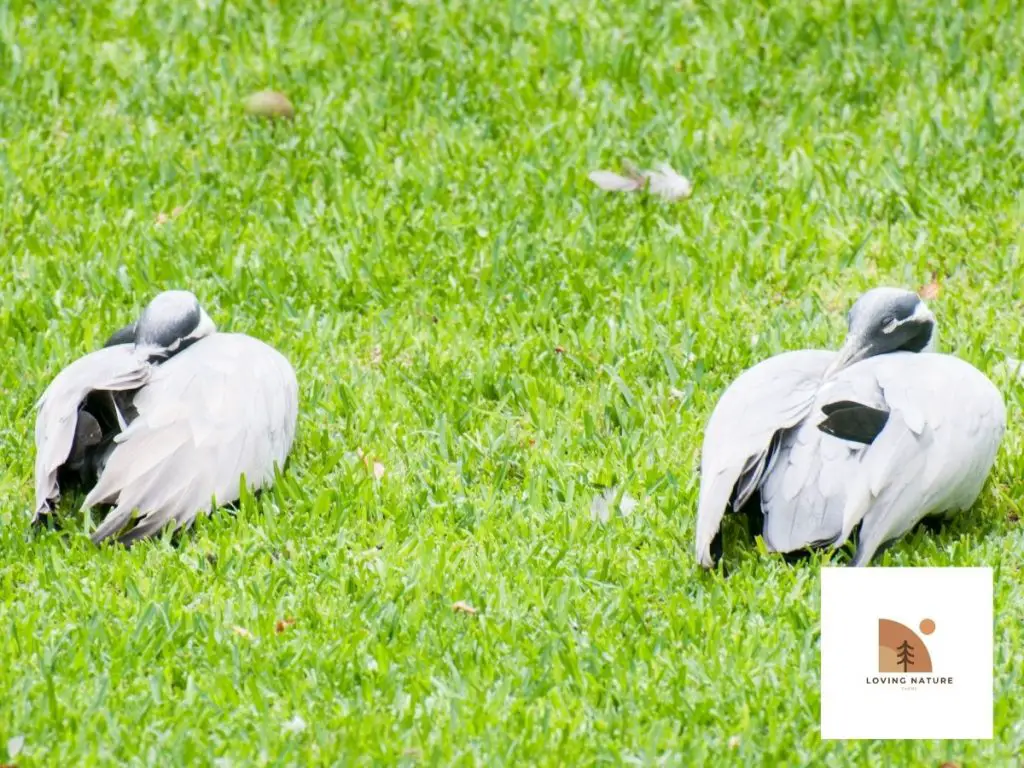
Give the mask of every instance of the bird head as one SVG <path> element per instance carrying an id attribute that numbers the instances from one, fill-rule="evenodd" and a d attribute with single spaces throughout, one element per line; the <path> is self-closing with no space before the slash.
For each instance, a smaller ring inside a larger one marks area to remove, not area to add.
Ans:
<path id="1" fill-rule="evenodd" d="M 216 332 L 216 326 L 199 303 L 195 295 L 188 291 L 172 290 L 160 293 L 146 306 L 135 325 L 118 331 L 108 342 L 108 346 L 120 333 L 125 340 L 133 340 L 136 346 L 150 349 L 155 356 L 170 357 L 195 342 Z"/>
<path id="2" fill-rule="evenodd" d="M 916 293 L 901 289 L 884 287 L 870 290 L 859 297 L 848 314 L 848 334 L 845 342 L 826 372 L 827 377 L 857 362 L 873 356 L 899 351 L 916 352 L 928 351 L 934 347 L 936 324 L 935 317 L 925 303 Z"/>

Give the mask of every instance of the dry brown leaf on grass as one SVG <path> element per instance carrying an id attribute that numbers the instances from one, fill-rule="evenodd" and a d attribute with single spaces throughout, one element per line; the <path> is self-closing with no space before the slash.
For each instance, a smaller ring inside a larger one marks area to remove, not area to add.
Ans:
<path id="1" fill-rule="evenodd" d="M 357 447 L 356 452 L 347 454 L 350 457 L 354 457 L 361 461 L 366 469 L 373 474 L 374 478 L 379 481 L 383 478 L 386 472 L 386 466 L 375 457 L 371 457 L 362 450 L 361 447 Z"/>
<path id="2" fill-rule="evenodd" d="M 278 620 L 275 624 L 275 631 L 278 635 L 282 633 L 292 626 L 296 625 L 296 620 L 293 618 L 288 617 Z"/>
<path id="3" fill-rule="evenodd" d="M 452 608 L 455 613 L 464 613 L 470 615 L 477 615 L 477 609 L 476 609 L 464 601 L 459 600 L 452 604 Z"/>
<path id="4" fill-rule="evenodd" d="M 935 281 L 933 275 L 933 280 L 920 288 L 919 293 L 920 298 L 926 301 L 934 300 L 940 295 L 941 289 L 941 285 Z"/>
<path id="5" fill-rule="evenodd" d="M 159 212 L 156 217 L 155 222 L 156 227 L 163 226 L 173 219 L 179 217 L 184 211 L 184 206 L 177 206 L 172 209 L 170 214 L 163 212 Z"/>
<path id="6" fill-rule="evenodd" d="M 276 91 L 267 90 L 254 93 L 247 97 L 244 104 L 246 113 L 253 116 L 268 118 L 279 118 L 292 119 L 295 114 L 294 106 L 284 94 Z"/>

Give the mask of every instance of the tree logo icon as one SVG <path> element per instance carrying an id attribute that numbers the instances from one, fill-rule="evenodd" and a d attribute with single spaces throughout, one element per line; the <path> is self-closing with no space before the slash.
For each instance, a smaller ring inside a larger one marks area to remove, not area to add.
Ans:
<path id="1" fill-rule="evenodd" d="M 908 671 L 908 666 L 913 664 L 913 656 L 912 652 L 913 648 L 905 639 L 897 650 L 897 664 L 902 666 L 904 672 Z"/>
<path id="2" fill-rule="evenodd" d="M 879 672 L 926 673 L 932 672 L 932 661 L 927 647 L 920 635 L 905 625 L 889 619 L 879 619 Z M 935 631 L 935 621 L 925 618 L 919 624 L 920 633 L 928 635 Z"/>

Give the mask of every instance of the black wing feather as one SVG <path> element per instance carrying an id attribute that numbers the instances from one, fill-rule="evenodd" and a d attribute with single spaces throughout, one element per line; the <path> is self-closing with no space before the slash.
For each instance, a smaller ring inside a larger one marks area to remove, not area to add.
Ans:
<path id="1" fill-rule="evenodd" d="M 841 439 L 864 444 L 871 444 L 877 437 L 885 426 L 889 417 L 889 412 L 852 401 L 840 401 L 822 406 L 822 411 L 828 417 L 817 425 L 820 430 Z"/>

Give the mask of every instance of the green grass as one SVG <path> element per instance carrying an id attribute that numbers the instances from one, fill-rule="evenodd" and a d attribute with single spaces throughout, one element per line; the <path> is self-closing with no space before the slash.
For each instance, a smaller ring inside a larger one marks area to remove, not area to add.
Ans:
<path id="1" fill-rule="evenodd" d="M 536 764 L 1011 765 L 1024 750 L 1022 525 L 1011 520 L 1024 491 L 1019 389 L 1006 386 L 1010 428 L 991 480 L 977 508 L 937 537 L 915 533 L 881 557 L 881 565 L 993 565 L 996 569 L 996 738 L 990 742 L 821 742 L 818 733 L 818 559 L 791 567 L 739 542 L 739 526 L 728 525 L 730 577 L 700 573 L 691 556 L 701 430 L 722 388 L 745 367 L 782 349 L 839 344 L 849 303 L 878 283 L 917 287 L 937 276 L 941 344 L 990 373 L 1005 356 L 1024 357 L 1020 300 L 1024 209 L 1024 10 L 1015 2 L 617 2 L 589 0 L 423 3 L 168 2 L 0 3 L 0 760 L 8 737 L 26 737 L 18 765 L 173 764 Z M 192 288 L 222 328 L 254 334 L 282 349 L 298 369 L 302 400 L 298 436 L 285 479 L 273 491 L 200 523 L 183 541 L 94 549 L 79 522 L 31 535 L 33 402 L 54 374 L 128 320 L 160 288 Z M 626 159 L 646 165 L 665 159 L 695 181 L 693 198 L 674 204 L 596 191 L 585 174 Z M 267 86 L 287 91 L 299 113 L 292 124 L 245 119 L 243 97 Z M 641 501 L 634 513 L 595 523 L 588 508 L 601 487 L 615 485 Z M 356 455 L 360 450 L 387 470 L 379 482 Z M 479 612 L 452 612 L 461 599 Z"/>

